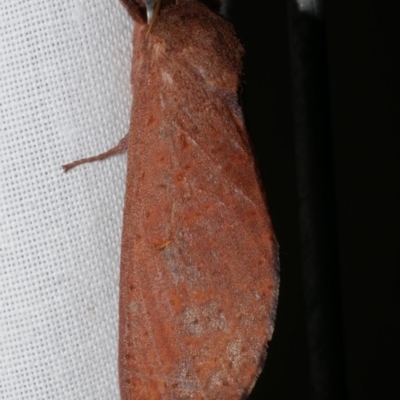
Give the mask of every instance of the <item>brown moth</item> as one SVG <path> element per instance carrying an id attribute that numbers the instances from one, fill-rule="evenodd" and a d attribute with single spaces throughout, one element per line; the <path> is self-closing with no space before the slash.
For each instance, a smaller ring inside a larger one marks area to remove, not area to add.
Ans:
<path id="1" fill-rule="evenodd" d="M 152 26 L 147 25 L 146 7 L 151 0 L 121 0 L 135 22 L 133 39 L 132 88 L 134 97 L 129 133 L 116 147 L 101 155 L 78 161 L 63 167 L 67 170 L 82 163 L 98 160 L 128 150 L 128 163 L 121 254 L 119 344 L 119 371 L 121 399 L 126 400 L 174 399 L 231 400 L 247 398 L 265 361 L 267 345 L 273 331 L 278 289 L 278 249 L 251 149 L 237 95 L 243 50 L 230 23 L 197 0 L 174 0 L 159 2 L 158 16 L 153 15 Z"/>

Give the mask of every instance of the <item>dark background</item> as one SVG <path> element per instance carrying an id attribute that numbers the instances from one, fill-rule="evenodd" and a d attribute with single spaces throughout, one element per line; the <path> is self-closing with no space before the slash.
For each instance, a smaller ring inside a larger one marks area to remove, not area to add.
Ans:
<path id="1" fill-rule="evenodd" d="M 336 210 L 334 214 L 338 235 L 338 266 L 340 275 L 343 328 L 345 382 L 348 400 L 397 398 L 400 354 L 399 291 L 400 252 L 398 243 L 400 226 L 399 204 L 400 158 L 398 99 L 400 63 L 397 59 L 399 50 L 398 14 L 394 7 L 396 3 L 368 0 L 342 0 L 329 3 L 325 8 L 328 69 L 329 107 Z M 281 248 L 281 286 L 276 326 L 265 367 L 249 399 L 311 399 L 303 281 L 301 270 L 299 227 L 299 207 L 297 194 L 291 73 L 287 3 L 281 0 L 259 2 L 263 9 L 256 9 L 258 3 L 245 0 L 232 0 L 229 14 L 246 49 L 243 100 L 247 122 L 261 168 L 275 229 Z"/>

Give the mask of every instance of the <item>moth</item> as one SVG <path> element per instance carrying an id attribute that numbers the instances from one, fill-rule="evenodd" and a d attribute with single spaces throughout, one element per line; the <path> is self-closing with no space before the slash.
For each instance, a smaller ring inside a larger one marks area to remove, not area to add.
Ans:
<path id="1" fill-rule="evenodd" d="M 154 0 L 120 0 L 135 22 L 133 37 L 132 88 L 134 97 L 129 132 L 115 147 L 100 155 L 76 161 L 63 167 L 66 171 L 80 164 L 99 160 L 127 150 L 128 159 L 121 253 L 119 322 L 119 374 L 121 398 L 125 400 L 174 399 L 231 400 L 247 398 L 265 361 L 267 345 L 273 332 L 278 290 L 278 249 L 238 99 L 243 50 L 230 23 L 199 0 L 158 0 L 153 14 Z"/>

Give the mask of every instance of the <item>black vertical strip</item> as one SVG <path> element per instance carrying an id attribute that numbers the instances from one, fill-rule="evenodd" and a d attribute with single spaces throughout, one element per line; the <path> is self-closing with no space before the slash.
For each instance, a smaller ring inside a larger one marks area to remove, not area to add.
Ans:
<path id="1" fill-rule="evenodd" d="M 300 239 L 308 342 L 311 386 L 311 398 L 317 400 L 346 399 L 340 292 L 340 281 L 338 261 L 334 184 L 330 124 L 326 37 L 323 0 L 288 0 L 289 24 L 289 40 L 292 70 L 294 138 L 299 208 Z"/>

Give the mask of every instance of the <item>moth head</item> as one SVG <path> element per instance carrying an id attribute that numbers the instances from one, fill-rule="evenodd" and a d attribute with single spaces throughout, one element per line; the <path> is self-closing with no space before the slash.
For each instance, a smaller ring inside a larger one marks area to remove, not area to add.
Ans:
<path id="1" fill-rule="evenodd" d="M 160 9 L 162 5 L 164 6 L 168 4 L 178 4 L 186 2 L 188 0 L 141 0 L 143 4 L 144 4 L 146 8 L 147 20 L 147 24 L 151 23 L 153 18 L 155 18 Z M 211 9 L 218 12 L 221 6 L 224 1 L 222 0 L 199 0 L 206 5 Z"/>

